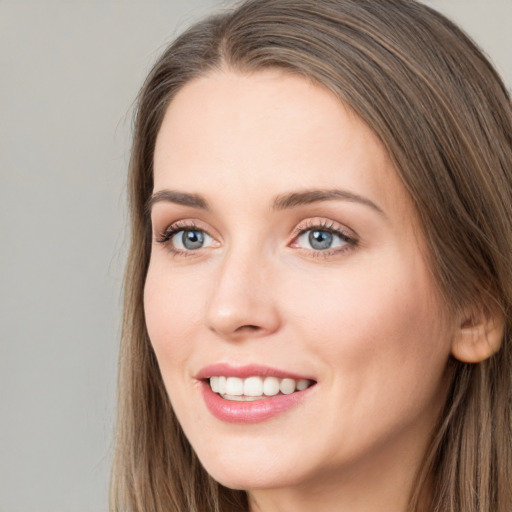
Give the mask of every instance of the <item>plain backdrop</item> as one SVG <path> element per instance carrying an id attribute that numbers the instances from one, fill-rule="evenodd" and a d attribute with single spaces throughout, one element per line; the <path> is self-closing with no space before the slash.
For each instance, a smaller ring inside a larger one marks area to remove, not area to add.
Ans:
<path id="1" fill-rule="evenodd" d="M 0 0 L 0 512 L 107 512 L 107 496 L 115 407 L 116 367 L 121 311 L 121 281 L 127 240 L 125 190 L 133 102 L 144 77 L 166 43 L 198 17 L 230 3 L 211 0 Z M 508 83 L 512 84 L 511 34 L 512 0 L 433 0 L 428 2 L 461 24 L 486 51 Z"/>

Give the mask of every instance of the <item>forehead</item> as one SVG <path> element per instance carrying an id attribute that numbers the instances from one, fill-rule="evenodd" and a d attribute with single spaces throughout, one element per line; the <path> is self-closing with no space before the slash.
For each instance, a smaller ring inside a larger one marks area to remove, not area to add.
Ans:
<path id="1" fill-rule="evenodd" d="M 252 191 L 251 196 L 257 196 L 257 191 L 286 193 L 291 186 L 302 188 L 325 188 L 333 186 L 357 190 L 391 205 L 405 204 L 407 196 L 394 167 L 381 141 L 363 121 L 328 90 L 304 78 L 279 70 L 272 69 L 248 74 L 218 71 L 192 81 L 180 90 L 169 105 L 157 139 L 154 162 L 155 190 L 161 188 L 198 189 L 193 192 L 213 192 L 236 185 Z"/>

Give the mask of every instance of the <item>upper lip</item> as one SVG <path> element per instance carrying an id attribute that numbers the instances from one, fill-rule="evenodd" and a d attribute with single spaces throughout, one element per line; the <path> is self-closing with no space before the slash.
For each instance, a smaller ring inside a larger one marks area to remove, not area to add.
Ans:
<path id="1" fill-rule="evenodd" d="M 297 380 L 301 379 L 316 380 L 307 375 L 302 375 L 284 370 L 262 365 L 254 364 L 239 365 L 226 363 L 215 363 L 202 368 L 196 375 L 197 380 L 204 380 L 214 376 L 220 376 L 246 378 L 253 376 L 260 376 L 264 377 L 271 376 L 279 378 L 292 378 Z"/>

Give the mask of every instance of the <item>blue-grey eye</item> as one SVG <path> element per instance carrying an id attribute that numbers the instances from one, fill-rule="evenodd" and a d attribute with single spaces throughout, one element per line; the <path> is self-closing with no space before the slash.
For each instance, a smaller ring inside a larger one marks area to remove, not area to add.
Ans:
<path id="1" fill-rule="evenodd" d="M 335 248 L 340 247 L 348 243 L 345 237 L 333 231 L 322 229 L 310 229 L 303 232 L 297 239 L 297 245 L 303 248 L 311 249 L 317 251 L 322 251 Z"/>
<path id="2" fill-rule="evenodd" d="M 172 236 L 171 241 L 174 247 L 179 250 L 188 251 L 197 250 L 211 245 L 213 239 L 208 234 L 203 231 L 195 229 L 184 229 L 177 232 Z"/>
<path id="3" fill-rule="evenodd" d="M 332 246 L 333 240 L 333 234 L 330 232 L 318 230 L 312 230 L 309 234 L 308 239 L 309 243 L 313 249 L 318 250 L 323 250 L 328 249 Z"/>

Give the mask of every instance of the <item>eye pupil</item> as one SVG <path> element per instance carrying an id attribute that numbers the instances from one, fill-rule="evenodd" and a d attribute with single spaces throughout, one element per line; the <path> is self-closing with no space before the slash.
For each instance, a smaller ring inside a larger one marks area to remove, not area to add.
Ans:
<path id="1" fill-rule="evenodd" d="M 187 249 L 192 250 L 201 248 L 204 243 L 204 235 L 201 231 L 193 230 L 183 230 L 182 240 L 183 246 Z"/>
<path id="2" fill-rule="evenodd" d="M 312 230 L 309 235 L 309 242 L 312 248 L 318 250 L 323 250 L 327 249 L 331 247 L 333 240 L 333 234 L 327 231 L 317 230 Z"/>

